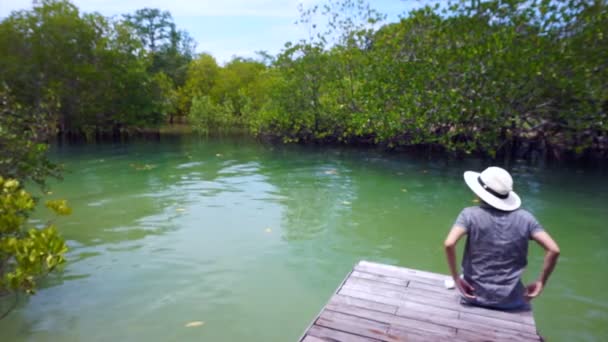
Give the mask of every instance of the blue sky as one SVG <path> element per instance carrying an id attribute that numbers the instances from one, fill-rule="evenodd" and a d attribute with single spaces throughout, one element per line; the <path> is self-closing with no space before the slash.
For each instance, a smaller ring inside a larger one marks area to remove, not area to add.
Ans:
<path id="1" fill-rule="evenodd" d="M 170 11 L 177 26 L 181 29 L 188 31 L 197 43 L 197 52 L 209 52 L 221 63 L 228 61 L 233 56 L 253 57 L 256 51 L 264 50 L 274 54 L 280 51 L 287 41 L 295 41 L 308 37 L 309 29 L 303 25 L 296 25 L 295 21 L 299 19 L 298 4 L 302 3 L 306 8 L 325 1 L 313 0 L 217 0 L 213 1 L 203 0 L 196 1 L 192 0 L 71 0 L 84 12 L 96 11 L 106 16 L 116 16 L 147 7 L 157 8 Z M 423 6 L 420 0 L 377 0 L 370 2 L 374 8 L 388 15 L 387 21 L 397 21 L 399 14 L 405 13 L 413 8 Z M 7 17 L 11 11 L 31 8 L 31 0 L 0 0 L 0 17 Z"/>

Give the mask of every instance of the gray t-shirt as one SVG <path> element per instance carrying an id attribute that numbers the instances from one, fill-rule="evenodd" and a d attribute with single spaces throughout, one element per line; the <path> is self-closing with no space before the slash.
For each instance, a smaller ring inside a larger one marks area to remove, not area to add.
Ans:
<path id="1" fill-rule="evenodd" d="M 455 224 L 466 229 L 467 239 L 462 262 L 462 268 L 464 277 L 475 289 L 476 300 L 479 304 L 492 306 L 506 304 L 521 300 L 524 294 L 525 289 L 521 281 L 522 274 L 527 264 L 528 243 L 532 235 L 544 230 L 538 222 L 527 210 L 521 209 L 509 212 L 501 211 L 486 205 L 464 208 L 456 220 Z"/>

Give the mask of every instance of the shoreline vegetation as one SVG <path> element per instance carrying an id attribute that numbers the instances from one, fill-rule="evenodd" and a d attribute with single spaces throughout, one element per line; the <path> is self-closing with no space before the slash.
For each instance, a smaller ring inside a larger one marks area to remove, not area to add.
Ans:
<path id="1" fill-rule="evenodd" d="M 169 12 L 146 8 L 118 17 L 107 18 L 97 13 L 83 13 L 69 1 L 45 0 L 36 2 L 31 10 L 14 12 L 0 22 L 1 71 L 0 96 L 8 119 L 3 119 L 3 136 L 14 127 L 26 130 L 35 143 L 119 140 L 131 136 L 156 136 L 174 125 L 189 125 L 193 131 L 207 136 L 240 131 L 263 140 L 281 143 L 367 145 L 391 149 L 420 149 L 501 159 L 603 160 L 608 157 L 608 4 L 601 0 L 559 0 L 453 1 L 434 4 L 404 14 L 399 22 L 392 22 L 360 0 L 329 1 L 317 7 L 301 8 L 299 24 L 309 27 L 310 38 L 288 43 L 276 56 L 260 51 L 257 58 L 236 57 L 222 66 L 209 53 L 196 54 L 193 38 L 176 26 Z M 2 145 L 13 140 L 0 136 Z"/>

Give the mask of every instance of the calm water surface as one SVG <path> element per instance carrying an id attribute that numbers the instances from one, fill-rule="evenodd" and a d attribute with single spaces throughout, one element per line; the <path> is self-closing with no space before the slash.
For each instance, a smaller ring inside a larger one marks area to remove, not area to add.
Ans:
<path id="1" fill-rule="evenodd" d="M 65 181 L 52 184 L 52 194 L 46 198 L 67 198 L 75 211 L 72 216 L 55 220 L 70 244 L 69 262 L 61 275 L 49 278 L 36 296 L 21 300 L 17 310 L 0 322 L 1 341 L 295 341 L 355 263 L 363 259 L 447 273 L 441 243 L 461 207 L 472 205 L 473 197 L 462 181 L 462 171 L 487 166 L 475 161 L 437 161 L 372 151 L 261 146 L 247 141 L 182 139 L 159 142 L 64 147 L 55 151 L 53 157 L 66 166 Z M 532 167 L 521 164 L 511 169 L 525 206 L 536 215 L 561 246 L 563 256 L 545 292 L 534 304 L 539 331 L 551 341 L 608 341 L 608 180 L 604 169 Z M 535 278 L 542 264 L 542 250 L 532 247 L 526 279 Z M 201 327 L 188 328 L 184 325 L 193 321 L 204 321 Z M 51 218 L 40 209 L 37 222 Z"/>

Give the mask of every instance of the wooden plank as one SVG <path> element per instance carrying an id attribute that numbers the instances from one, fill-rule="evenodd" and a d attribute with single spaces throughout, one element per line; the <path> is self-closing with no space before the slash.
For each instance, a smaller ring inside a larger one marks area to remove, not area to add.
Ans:
<path id="1" fill-rule="evenodd" d="M 436 284 L 432 284 L 421 282 L 417 280 L 412 280 L 408 282 L 408 287 L 435 293 L 446 294 L 446 293 L 451 295 L 458 294 L 458 290 L 454 289 L 446 289 L 444 285 L 442 283 L 442 286 L 437 286 Z"/>
<path id="2" fill-rule="evenodd" d="M 376 294 L 387 297 L 410 300 L 420 302 L 424 302 L 429 301 L 439 303 L 439 305 L 445 306 L 453 308 L 457 308 L 461 306 L 459 303 L 460 299 L 458 294 L 451 292 L 441 293 L 431 292 L 424 290 L 406 287 L 400 287 L 394 286 L 389 289 L 388 286 L 379 290 L 374 283 L 371 283 L 364 281 L 349 279 L 344 283 L 342 289 L 349 289 Z"/>
<path id="3" fill-rule="evenodd" d="M 366 269 L 372 273 L 380 274 L 397 278 L 409 280 L 410 279 L 415 278 L 431 280 L 435 283 L 443 284 L 444 280 L 449 279 L 448 276 L 430 272 L 389 265 L 382 264 L 365 261 L 360 261 L 355 270 L 358 268 Z"/>
<path id="4" fill-rule="evenodd" d="M 348 289 L 375 294 L 386 297 L 401 299 L 404 299 L 405 295 L 405 287 L 402 291 L 401 289 L 397 290 L 392 290 L 384 289 L 380 291 L 376 289 L 372 286 L 365 284 L 358 283 L 354 283 L 349 280 L 342 287 L 342 289 Z"/>
<path id="5" fill-rule="evenodd" d="M 461 305 L 460 312 L 477 315 L 510 321 L 523 323 L 524 324 L 535 326 L 535 323 L 532 312 L 531 310 L 527 311 L 503 311 L 485 308 L 478 307 L 469 305 Z"/>
<path id="6" fill-rule="evenodd" d="M 366 301 L 371 301 L 399 307 L 397 311 L 397 315 L 405 318 L 453 327 L 470 331 L 491 331 L 486 337 L 502 336 L 504 338 L 508 336 L 526 339 L 534 339 L 535 328 L 532 326 L 516 325 L 519 323 L 509 322 L 503 323 L 498 327 L 493 327 L 485 323 L 473 322 L 469 320 L 461 320 L 458 318 L 460 314 L 458 310 L 450 309 L 429 305 L 429 300 L 425 300 L 418 302 L 388 297 L 372 293 L 343 288 L 340 293 L 344 295 L 362 299 Z M 516 330 L 518 326 L 524 330 L 524 334 L 518 334 Z M 482 310 L 492 312 L 492 310 L 479 308 Z M 438 303 L 445 303 L 442 300 Z M 467 318 L 476 318 L 467 316 Z"/>
<path id="7" fill-rule="evenodd" d="M 461 312 L 459 318 L 459 319 L 464 321 L 471 322 L 479 323 L 483 325 L 505 329 L 509 329 L 528 333 L 532 334 L 536 334 L 536 330 L 535 326 L 530 325 L 522 323 L 490 317 L 474 314 L 470 314 L 465 312 Z"/>
<path id="8" fill-rule="evenodd" d="M 321 314 L 315 324 L 321 326 L 353 334 L 380 340 L 385 341 L 389 339 L 387 334 L 389 326 L 388 324 L 356 316 L 346 313 L 333 311 L 325 309 Z"/>
<path id="9" fill-rule="evenodd" d="M 357 307 L 342 304 L 338 305 L 330 304 L 325 308 L 329 310 L 355 316 L 363 319 L 372 320 L 392 326 L 399 326 L 415 333 L 423 334 L 426 336 L 441 336 L 446 337 L 455 336 L 456 330 L 455 328 L 422 321 L 380 312 L 373 311 Z"/>
<path id="10" fill-rule="evenodd" d="M 424 342 L 430 341 L 437 342 L 463 342 L 464 340 L 459 339 L 453 336 L 449 337 L 421 335 L 413 331 L 396 326 L 390 326 L 388 333 L 392 340 L 390 341 Z"/>
<path id="11" fill-rule="evenodd" d="M 439 280 L 420 277 L 417 277 L 416 274 L 402 273 L 404 274 L 395 274 L 394 272 L 381 269 L 374 268 L 372 267 L 356 265 L 353 271 L 364 273 L 388 277 L 395 278 L 407 281 L 415 280 L 433 285 L 439 286 L 443 286 L 443 280 Z"/>
<path id="12" fill-rule="evenodd" d="M 535 341 L 539 341 L 542 339 L 536 335 L 532 335 L 521 333 L 505 333 L 501 331 L 487 329 L 476 331 L 472 331 L 463 329 L 459 329 L 456 334 L 456 337 L 468 341 L 524 341 L 528 342 Z"/>
<path id="13" fill-rule="evenodd" d="M 368 273 L 356 271 L 352 271 L 351 277 L 355 277 L 360 278 L 372 280 L 404 286 L 408 286 L 408 280 L 401 279 L 383 275 L 377 274 Z"/>
<path id="14" fill-rule="evenodd" d="M 442 315 L 443 312 L 438 312 L 434 316 L 432 313 L 424 314 L 418 311 L 413 312 L 404 308 L 399 308 L 397 315 L 434 323 L 456 328 L 459 330 L 467 330 L 472 332 L 485 331 L 491 331 L 499 333 L 505 336 L 520 336 L 528 338 L 534 338 L 535 334 L 535 330 L 519 330 L 519 328 L 526 326 L 520 323 L 508 322 L 509 324 L 494 325 L 481 322 L 470 321 Z"/>
<path id="15" fill-rule="evenodd" d="M 444 282 L 449 276 L 376 263 L 361 261 L 353 269 L 300 340 L 304 342 L 337 341 L 479 341 L 539 341 L 532 311 L 511 312 L 501 311 L 461 304 L 459 291 L 444 289 Z"/>
<path id="16" fill-rule="evenodd" d="M 393 314 L 397 313 L 397 306 L 393 305 L 385 304 L 354 297 L 338 294 L 336 294 L 331 298 L 329 303 L 338 304 L 343 304 L 365 308 L 370 310 L 383 312 Z"/>
<path id="17" fill-rule="evenodd" d="M 398 285 L 390 283 L 381 282 L 374 280 L 359 278 L 351 275 L 344 285 L 360 285 L 372 287 L 376 289 L 376 291 L 385 289 L 393 291 L 402 291 L 406 289 L 406 285 Z"/>
<path id="18" fill-rule="evenodd" d="M 452 310 L 434 306 L 410 301 L 402 301 L 401 305 L 399 305 L 396 315 L 413 318 L 419 317 L 426 321 L 431 321 L 436 317 L 441 317 L 455 319 L 459 319 L 459 312 L 455 310 Z"/>
<path id="19" fill-rule="evenodd" d="M 448 295 L 436 295 L 431 292 L 423 290 L 406 288 L 405 290 L 389 291 L 379 291 L 368 284 L 359 283 L 355 285 L 347 281 L 340 291 L 341 294 L 385 304 L 401 306 L 405 301 L 418 303 L 451 310 L 501 319 L 510 321 L 523 323 L 534 326 L 534 321 L 531 312 L 511 312 L 501 311 L 460 304 L 460 295 L 454 291 L 454 293 L 447 291 Z M 382 298 L 387 297 L 392 299 Z"/>
<path id="20" fill-rule="evenodd" d="M 368 301 L 390 305 L 394 306 L 398 306 L 402 305 L 404 301 L 399 298 L 387 297 L 364 291 L 360 291 L 354 288 L 343 287 L 339 292 L 340 295 L 342 295 L 362 299 Z"/>
<path id="21" fill-rule="evenodd" d="M 381 340 L 374 339 L 352 334 L 342 331 L 340 331 L 316 325 L 313 325 L 307 332 L 307 337 L 310 336 L 317 338 L 319 338 L 323 341 L 340 342 L 377 342 Z"/>

